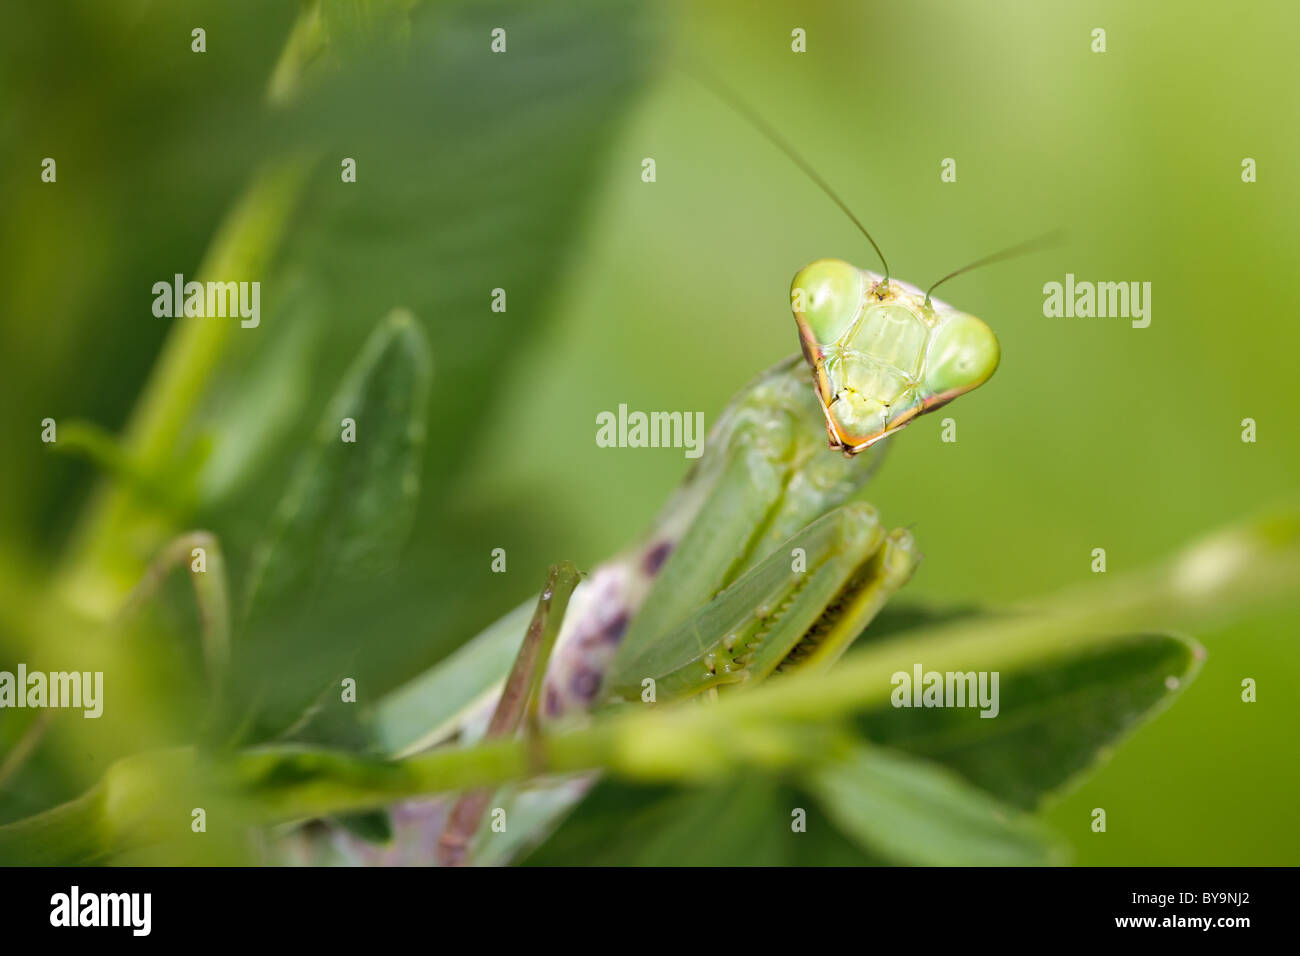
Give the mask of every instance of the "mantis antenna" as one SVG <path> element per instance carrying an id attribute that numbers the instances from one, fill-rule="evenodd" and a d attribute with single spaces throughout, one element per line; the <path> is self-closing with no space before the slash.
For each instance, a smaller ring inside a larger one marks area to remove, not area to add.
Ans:
<path id="1" fill-rule="evenodd" d="M 715 74 L 696 63 L 688 63 L 678 59 L 677 66 L 712 92 L 746 120 L 783 153 L 838 206 L 869 242 L 882 264 L 885 274 L 885 286 L 888 286 L 890 271 L 886 258 L 875 240 L 845 202 L 788 140 L 779 133 L 739 94 Z M 983 257 L 944 276 L 931 285 L 924 298 L 928 307 L 933 290 L 948 280 L 980 267 L 1009 259 L 1058 244 L 1062 236 L 1061 230 L 1056 230 Z"/>
<path id="2" fill-rule="evenodd" d="M 860 231 L 871 245 L 884 267 L 886 287 L 888 283 L 890 271 L 886 260 L 879 246 L 869 232 L 834 190 L 786 139 L 782 136 L 752 107 L 737 93 L 715 75 L 696 64 L 689 64 L 678 60 L 678 67 L 706 87 L 744 118 L 794 163 L 832 200 Z"/>
<path id="3" fill-rule="evenodd" d="M 942 277 L 930 286 L 925 295 L 925 304 L 929 306 L 931 292 L 940 285 L 950 279 L 982 266 L 1009 259 L 1058 244 L 1064 233 L 1058 229 L 1025 241 L 978 259 Z"/>

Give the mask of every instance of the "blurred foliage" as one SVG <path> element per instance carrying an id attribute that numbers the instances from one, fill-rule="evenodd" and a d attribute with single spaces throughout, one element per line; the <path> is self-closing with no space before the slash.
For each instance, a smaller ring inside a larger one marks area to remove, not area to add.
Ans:
<path id="1" fill-rule="evenodd" d="M 190 490 L 176 496 L 128 494 L 126 528 L 109 528 L 107 580 L 134 580 L 168 536 L 197 525 L 219 533 L 236 595 L 249 591 L 253 558 L 268 526 L 292 527 L 274 513 L 290 481 L 311 482 L 306 455 L 328 403 L 377 321 L 397 307 L 416 316 L 436 368 L 425 399 L 385 371 L 376 386 L 419 406 L 418 461 L 376 460 L 379 480 L 407 481 L 408 515 L 396 501 L 371 501 L 356 520 L 401 563 L 345 589 L 318 580 L 339 558 L 328 540 L 296 542 L 297 581 L 273 588 L 248 625 L 278 639 L 243 643 L 277 700 L 309 700 L 341 659 L 359 659 L 357 677 L 372 695 L 430 663 L 500 612 L 500 586 L 485 575 L 489 540 L 536 533 L 539 552 L 548 520 L 519 502 L 469 506 L 453 492 L 475 442 L 501 443 L 491 423 L 504 379 L 542 326 L 599 171 L 596 161 L 643 76 L 654 33 L 637 3 L 581 3 L 545 12 L 531 5 L 448 2 L 384 5 L 400 30 L 338 31 L 340 3 L 325 3 L 314 43 L 281 56 L 300 5 L 239 2 L 175 9 L 156 3 L 110 13 L 91 3 L 32 7 L 4 38 L 8 118 L 0 129 L 9 212 L 0 227 L 6 277 L 2 287 L 5 489 L 0 510 L 0 565 L 9 602 L 0 638 L 0 664 L 102 669 L 119 705 L 100 721 L 58 721 L 19 782 L 0 793 L 0 818 L 11 819 L 81 791 L 116 755 L 191 738 L 211 715 L 197 686 L 196 609 L 183 580 L 168 581 L 161 604 L 104 645 L 94 600 L 81 609 L 75 586 L 63 616 L 48 620 L 24 591 L 57 564 L 77 569 L 95 532 L 92 466 L 32 439 L 31 424 L 49 416 L 66 426 L 81 418 L 130 435 L 130 412 L 174 322 L 152 316 L 152 284 L 180 272 L 192 280 L 211 245 L 258 172 L 302 163 L 310 171 L 265 273 L 242 277 L 262 280 L 262 325 L 228 335 L 208 377 L 194 383 L 193 409 L 158 473 Z M 5 752 L 27 731 L 28 714 L 8 711 L 0 726 Z M 268 83 L 296 55 L 293 95 L 267 98 Z M 510 54 L 491 54 L 488 32 L 502 21 L 510 25 Z M 49 154 L 59 161 L 56 186 L 28 174 Z M 339 498 L 310 496 L 319 520 L 338 517 Z M 206 28 L 208 53 L 190 52 L 190 29 Z M 341 158 L 357 159 L 357 182 L 340 182 Z M 508 292 L 508 312 L 490 311 L 493 288 Z M 515 601 L 534 586 L 516 578 L 506 596 Z M 339 472 L 340 492 L 367 476 Z"/>
<path id="2" fill-rule="evenodd" d="M 1024 809 L 1036 809 L 1046 797 L 1092 766 L 1122 736 L 1168 698 L 1170 680 L 1180 687 L 1192 681 L 1199 669 L 1193 646 L 1167 635 L 1139 635 L 1027 670 L 1003 673 L 1000 683 L 1001 708 L 996 719 L 971 721 L 959 711 L 945 708 L 904 711 L 892 707 L 875 709 L 860 716 L 859 729 L 869 739 L 931 759 L 960 771 L 964 777 L 999 798 Z"/>
<path id="3" fill-rule="evenodd" d="M 556 866 L 580 860 L 595 866 L 636 865 L 714 866 L 719 859 L 738 866 L 808 865 L 827 866 L 877 865 L 883 861 L 864 852 L 855 844 L 842 838 L 818 805 L 792 785 L 755 772 L 705 789 L 638 786 L 603 780 L 570 819 L 538 849 L 524 858 L 525 865 Z M 794 808 L 805 810 L 804 831 L 792 828 Z"/>

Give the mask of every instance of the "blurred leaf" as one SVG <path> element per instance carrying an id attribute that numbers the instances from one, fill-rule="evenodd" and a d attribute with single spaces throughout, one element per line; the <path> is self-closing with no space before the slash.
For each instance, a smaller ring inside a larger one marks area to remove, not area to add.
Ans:
<path id="1" fill-rule="evenodd" d="M 589 170 L 599 149 L 613 137 L 615 119 L 646 69 L 647 34 L 637 0 L 547 5 L 445 1 L 412 5 L 410 33 L 370 28 L 358 34 L 344 24 L 357 16 L 374 27 L 407 5 L 396 3 L 332 3 L 321 6 L 326 44 L 348 46 L 338 70 L 321 70 L 280 118 L 282 141 L 322 157 L 276 275 L 266 283 L 268 298 L 282 304 L 268 308 L 258 335 L 240 336 L 225 374 L 241 379 L 243 366 L 270 337 L 282 334 L 292 300 L 273 295 L 285 280 L 309 285 L 320 309 L 292 317 L 320 328 L 332 345 L 319 359 L 308 405 L 319 402 L 367 331 L 360 320 L 402 305 L 416 314 L 429 335 L 439 362 L 425 472 L 436 489 L 459 470 L 469 443 L 494 432 L 484 428 L 501 381 L 547 319 L 546 308 L 595 185 Z M 489 48 L 491 28 L 508 23 L 511 52 L 494 55 Z M 356 182 L 340 182 L 340 161 L 346 157 L 357 161 Z M 506 290 L 508 312 L 491 310 L 494 288 Z M 222 419 L 222 406 L 212 406 L 209 414 Z"/>
<path id="2" fill-rule="evenodd" d="M 555 783 L 546 779 L 536 784 L 512 785 L 501 788 L 492 796 L 491 805 L 495 812 L 498 807 L 505 813 L 508 825 L 504 831 L 494 830 L 492 814 L 485 815 L 471 845 L 467 863 L 477 866 L 510 865 L 535 848 L 574 808 L 574 804 L 580 802 L 591 783 L 590 777 L 579 776 Z M 436 857 L 430 852 L 426 862 L 436 862 Z"/>
<path id="3" fill-rule="evenodd" d="M 419 493 L 432 362 L 423 332 L 409 313 L 395 311 L 374 331 L 318 424 L 313 446 L 282 498 L 265 541 L 258 550 L 248 592 L 246 618 L 252 623 L 267 605 L 309 602 L 320 588 L 357 583 L 391 570 L 408 536 Z M 350 418 L 354 440 L 343 440 L 345 420 Z"/>
<path id="4" fill-rule="evenodd" d="M 521 862 L 528 865 L 665 866 L 774 865 L 869 865 L 880 862 L 848 841 L 808 797 L 785 783 L 758 774 L 745 774 L 725 784 L 701 788 L 637 786 L 609 779 L 600 781 L 549 839 Z M 794 832 L 795 810 L 805 810 L 806 832 Z"/>
<path id="5" fill-rule="evenodd" d="M 33 4 L 11 11 L 0 34 L 0 151 L 7 159 L 0 170 L 6 213 L 0 221 L 0 335 L 0 381 L 8 414 L 0 415 L 0 442 L 6 450 L 6 466 L 0 473 L 0 539 L 44 561 L 56 554 L 78 515 L 75 503 L 98 477 L 84 462 L 49 457 L 48 446 L 28 441 L 30 423 L 50 414 L 62 422 L 78 416 L 114 431 L 122 425 L 174 323 L 151 315 L 149 287 L 177 272 L 192 274 L 225 214 L 264 157 L 272 128 L 260 101 L 265 83 L 297 4 L 259 0 L 195 0 L 182 6 L 155 3 L 108 7 L 83 3 Z M 30 162 L 43 156 L 58 159 L 58 183 L 48 184 L 29 174 Z M 189 31 L 198 23 L 209 32 L 209 53 L 191 53 Z M 40 300 L 50 323 L 35 325 L 24 318 Z M 35 70 L 52 79 L 38 84 L 21 82 Z"/>
<path id="6" fill-rule="evenodd" d="M 382 626 L 385 637 L 362 664 L 385 690 L 438 660 L 527 594 L 524 577 L 482 574 L 484 540 L 511 545 L 512 567 L 555 559 L 545 547 L 560 519 L 528 502 L 456 500 L 457 482 L 479 446 L 506 447 L 514 412 L 501 415 L 502 387 L 545 323 L 586 209 L 600 184 L 591 175 L 599 153 L 617 132 L 617 119 L 647 70 L 651 36 L 637 0 L 549 5 L 453 2 L 413 5 L 408 36 L 384 29 L 349 41 L 336 70 L 320 70 L 281 115 L 281 138 L 322 157 L 277 270 L 265 285 L 263 322 L 254 334 L 238 334 L 195 427 L 219 437 L 222 454 L 247 453 L 238 475 L 214 460 L 211 497 L 197 520 L 223 534 L 235 573 L 276 505 L 272 493 L 291 472 L 312 423 L 368 330 L 361 319 L 406 306 L 417 316 L 438 360 L 432 390 L 413 546 L 396 572 Z M 280 420 L 271 425 L 262 402 L 230 400 L 250 387 L 249 370 L 267 368 L 266 352 L 296 353 L 277 344 L 306 324 L 317 347 L 295 393 L 296 417 L 286 414 L 287 402 L 271 401 Z M 509 54 L 492 54 L 489 30 L 504 23 L 509 29 Z M 357 160 L 357 182 L 340 182 L 340 161 Z M 492 312 L 492 290 L 505 289 L 508 312 Z M 361 5 L 325 5 L 321 13 L 331 19 Z M 257 428 L 255 450 L 225 436 L 243 435 Z M 331 621 L 316 640 L 336 640 Z M 335 606 L 335 621 L 356 609 Z M 383 3 L 364 13 L 403 6 Z"/>
<path id="7" fill-rule="evenodd" d="M 410 10 L 417 5 L 418 0 L 318 0 L 320 36 L 326 45 L 345 54 L 363 48 L 376 40 L 400 40 L 410 38 Z"/>
<path id="8" fill-rule="evenodd" d="M 373 844 L 387 844 L 392 840 L 393 830 L 387 810 L 376 810 L 371 812 L 344 815 L 334 818 L 333 822 L 339 825 L 354 836 Z"/>
<path id="9" fill-rule="evenodd" d="M 945 606 L 919 603 L 905 599 L 892 601 L 881 610 L 847 652 L 852 654 L 888 637 L 914 629 L 918 629 L 991 614 L 990 610 L 973 605 Z"/>
<path id="10" fill-rule="evenodd" d="M 271 690 L 258 678 L 244 681 L 279 716 L 262 718 L 264 733 L 295 721 L 312 698 L 338 702 L 336 669 L 357 649 L 356 640 L 311 647 L 302 643 L 315 635 L 310 623 L 342 602 L 356 606 L 376 598 L 366 585 L 395 567 L 409 534 L 418 498 L 432 362 L 425 337 L 409 312 L 395 312 L 377 326 L 329 405 L 316 430 L 315 443 L 293 476 L 254 562 L 237 653 L 243 674 L 297 674 L 298 680 L 282 680 Z M 311 669 L 294 668 L 294 661 L 311 654 Z M 344 421 L 349 419 L 354 440 L 344 441 Z M 338 707 L 332 707 L 330 724 L 339 723 Z M 347 706 L 343 727 L 355 722 Z M 249 702 L 235 702 L 236 711 Z M 273 644 L 266 653 L 258 647 Z"/>
<path id="11" fill-rule="evenodd" d="M 1102 758 L 1107 751 L 1152 714 L 1167 705 L 1179 689 L 1194 678 L 1199 666 L 1196 644 L 1174 636 L 1151 634 L 1122 638 L 1069 657 L 1020 670 L 1003 670 L 999 679 L 1000 710 L 996 718 L 981 718 L 973 708 L 877 708 L 860 716 L 858 726 L 870 740 L 923 757 L 958 771 L 968 780 L 1014 806 L 1032 810 L 1047 795 Z"/>
<path id="12" fill-rule="evenodd" d="M 46 807 L 61 797 L 65 787 L 60 768 L 56 762 L 39 759 L 39 744 L 48 729 L 50 711 L 10 711 L 0 723 L 0 824 L 23 817 Z M 13 661 L 2 660 L 0 668 L 12 672 L 16 666 Z"/>
<path id="13" fill-rule="evenodd" d="M 76 798 L 21 820 L 0 826 L 0 865 L 83 865 L 96 862 L 136 842 L 146 844 L 188 833 L 188 822 L 179 809 L 192 803 L 199 791 L 193 750 L 177 748 L 138 754 L 114 761 L 96 784 Z"/>
<path id="14" fill-rule="evenodd" d="M 917 758 L 875 747 L 858 746 L 842 761 L 816 769 L 808 775 L 808 785 L 843 830 L 865 849 L 900 863 L 928 865 L 1042 865 L 1060 860 L 1043 828 L 1030 817 L 1005 806 L 951 772 Z"/>
<path id="15" fill-rule="evenodd" d="M 290 280 L 279 308 L 285 329 L 262 349 L 254 350 L 241 365 L 243 373 L 238 379 L 223 377 L 214 382 L 211 399 L 222 415 L 208 421 L 204 434 L 210 438 L 209 453 L 203 467 L 199 491 L 201 506 L 228 505 L 235 521 L 239 500 L 257 493 L 268 477 L 277 474 L 276 463 L 283 461 L 285 443 L 298 444 L 292 432 L 302 418 L 323 344 L 319 326 L 311 321 L 324 308 L 319 296 L 305 280 Z M 244 515 L 231 541 L 263 533 L 252 515 Z"/>
<path id="16" fill-rule="evenodd" d="M 383 697 L 375 707 L 375 730 L 384 753 L 394 754 L 408 752 L 439 738 L 447 722 L 504 679 L 517 653 L 536 603 L 530 600 L 509 612 L 446 659 Z"/>
<path id="17" fill-rule="evenodd" d="M 542 845 L 521 861 L 529 865 L 593 864 L 598 865 L 878 865 L 890 862 L 935 865 L 1043 864 L 1056 861 L 1050 835 L 1036 821 L 961 780 L 957 775 L 913 757 L 859 744 L 842 760 L 809 772 L 805 792 L 771 777 L 749 772 L 724 785 L 699 788 L 642 786 L 603 778 Z M 795 810 L 803 810 L 805 832 L 792 829 Z"/>

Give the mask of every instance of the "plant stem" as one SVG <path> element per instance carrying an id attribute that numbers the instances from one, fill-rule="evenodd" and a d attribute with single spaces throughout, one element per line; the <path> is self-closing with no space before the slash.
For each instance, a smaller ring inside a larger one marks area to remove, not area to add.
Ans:
<path id="1" fill-rule="evenodd" d="M 212 375 L 226 351 L 237 323 L 202 317 L 178 317 L 124 431 L 122 458 L 135 472 L 165 483 L 184 449 L 187 428 Z M 140 495 L 138 489 L 111 480 L 98 489 L 80 523 L 55 584 L 56 593 L 83 612 L 103 620 L 111 614 L 145 568 L 148 550 L 171 530 L 167 514 Z M 220 226 L 198 270 L 199 280 L 250 281 L 266 273 L 285 235 L 314 158 L 300 153 L 279 157 L 263 166 Z M 313 2 L 304 8 L 290 33 L 267 88 L 267 101 L 274 109 L 286 105 L 296 95 L 302 76 L 323 46 L 319 6 Z"/>
<path id="2" fill-rule="evenodd" d="M 602 769 L 645 780 L 701 780 L 723 775 L 738 765 L 790 766 L 817 759 L 843 717 L 885 702 L 893 689 L 891 676 L 922 661 L 933 670 L 1013 670 L 1104 644 L 1132 634 L 1238 616 L 1262 602 L 1292 596 L 1300 573 L 1300 511 L 1292 510 L 1210 536 L 1162 569 L 1132 574 L 1092 588 L 1058 595 L 1022 612 L 912 630 L 851 655 L 829 670 L 800 672 L 724 698 L 717 706 L 681 706 L 668 709 L 627 708 L 579 730 L 547 736 L 539 744 L 523 739 L 485 742 L 471 748 L 436 750 L 397 761 L 364 761 L 339 753 L 266 749 L 243 756 L 245 778 L 259 778 L 254 793 L 268 819 L 302 818 L 381 806 L 396 800 L 520 780 L 543 773 L 563 774 Z"/>
<path id="3" fill-rule="evenodd" d="M 126 429 L 123 454 L 138 472 L 158 479 L 168 474 L 186 437 L 185 431 L 213 372 L 228 347 L 237 322 L 200 317 L 175 318 L 175 324 Z M 103 618 L 111 614 L 146 566 L 144 555 L 130 547 L 134 533 L 168 524 L 162 514 L 131 487 L 116 481 L 106 484 L 96 494 L 74 539 L 58 588 L 82 610 Z M 308 167 L 302 156 L 276 161 L 258 174 L 222 226 L 200 268 L 199 275 L 228 280 L 263 275 L 284 234 Z"/>

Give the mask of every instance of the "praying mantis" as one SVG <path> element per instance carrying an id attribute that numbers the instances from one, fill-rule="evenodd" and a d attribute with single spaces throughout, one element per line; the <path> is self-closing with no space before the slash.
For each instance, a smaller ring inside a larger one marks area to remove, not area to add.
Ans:
<path id="1" fill-rule="evenodd" d="M 442 744 L 537 730 L 541 721 L 637 702 L 657 705 L 736 692 L 783 671 L 826 668 L 839 658 L 916 569 L 922 555 L 908 530 L 888 529 L 861 493 L 882 455 L 873 447 L 908 424 L 989 380 L 1001 357 L 996 336 L 984 322 L 910 285 L 836 259 L 820 259 L 795 274 L 790 297 L 801 351 L 767 370 L 736 396 L 706 437 L 704 454 L 640 542 L 581 580 L 572 565 L 554 565 L 530 619 L 527 604 L 507 615 L 434 671 L 391 693 L 376 709 L 375 727 L 384 750 L 397 757 Z M 437 859 L 444 864 L 464 864 L 492 794 L 465 794 L 446 812 L 420 816 L 406 842 L 423 862 L 437 830 Z M 722 85 L 707 82 L 806 172 L 849 217 L 885 261 L 875 241 L 842 201 L 780 135 Z"/>
<path id="2" fill-rule="evenodd" d="M 854 498 L 874 468 L 854 459 L 908 424 L 988 381 L 1001 359 L 997 338 L 985 323 L 913 286 L 836 259 L 819 259 L 796 273 L 790 297 L 802 353 L 773 367 L 739 395 L 706 440 L 706 456 L 638 551 L 598 568 L 566 626 L 543 621 L 566 608 L 555 596 L 563 571 L 553 567 L 526 639 L 486 729 L 489 736 L 515 731 L 526 714 L 534 731 L 539 708 L 549 714 L 639 700 L 657 704 L 738 689 L 783 670 L 827 668 L 851 645 L 893 593 L 908 582 L 921 557 L 907 529 L 886 530 L 875 508 Z M 715 77 L 703 81 L 792 159 L 853 221 L 889 269 L 874 239 L 833 190 L 777 132 Z M 463 797 L 452 809 L 438 843 L 441 863 L 462 863 L 487 802 L 483 793 Z M 821 413 L 830 449 L 844 452 L 844 460 L 828 460 L 812 427 Z M 525 671 L 544 669 L 554 654 L 545 682 L 529 681 Z M 1012 254 L 1010 249 L 965 268 Z M 799 379 L 811 372 L 813 391 Z"/>
<path id="3" fill-rule="evenodd" d="M 921 558 L 907 529 L 887 530 L 876 509 L 859 498 L 882 453 L 872 447 L 923 414 L 986 382 L 998 363 L 997 340 L 983 322 L 904 285 L 836 260 L 821 260 L 796 274 L 792 301 L 803 353 L 779 363 L 741 391 L 709 433 L 704 456 L 641 543 L 596 570 L 581 585 L 562 565 L 553 568 L 522 647 L 483 732 L 490 736 L 516 731 L 525 722 L 535 730 L 537 713 L 549 716 L 635 702 L 661 705 L 705 695 L 735 692 L 779 672 L 828 667 L 853 643 L 892 594 L 907 582 Z M 441 862 L 463 863 L 489 794 L 465 796 L 451 811 L 439 841 Z M 379 708 L 379 724 L 392 730 L 420 722 L 415 714 L 434 689 L 416 682 Z M 388 740 L 407 753 L 435 743 L 455 725 L 462 740 L 476 738 L 459 719 L 416 741 Z M 828 454 L 820 423 L 842 456 Z"/>
<path id="4" fill-rule="evenodd" d="M 861 503 L 838 507 L 808 524 L 689 618 L 674 627 L 662 620 L 634 629 L 621 644 L 605 683 L 611 695 L 626 698 L 636 682 L 653 682 L 675 698 L 752 679 L 797 666 L 824 666 L 834 661 L 871 620 L 887 598 L 909 578 L 920 556 L 909 532 L 901 529 L 886 533 L 875 510 Z M 909 288 L 837 260 L 818 260 L 795 275 L 792 299 L 804 357 L 813 377 L 817 402 L 826 422 L 831 449 L 842 449 L 850 459 L 917 418 L 987 380 L 998 363 L 997 339 L 983 322 Z M 742 485 L 724 495 L 752 493 Z"/>

